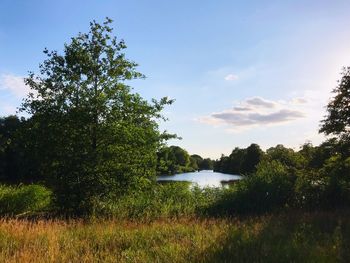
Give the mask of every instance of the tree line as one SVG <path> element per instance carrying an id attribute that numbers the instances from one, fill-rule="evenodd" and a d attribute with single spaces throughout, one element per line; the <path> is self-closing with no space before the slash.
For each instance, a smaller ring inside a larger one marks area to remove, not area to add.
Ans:
<path id="1" fill-rule="evenodd" d="M 160 175 L 171 175 L 179 173 L 199 171 L 202 170 L 213 170 L 213 161 L 209 158 L 205 158 L 203 159 L 200 155 L 196 154 L 191 155 L 184 149 L 178 146 L 171 146 L 169 147 L 164 147 L 159 150 L 157 154 L 158 158 L 157 167 L 157 173 Z"/>

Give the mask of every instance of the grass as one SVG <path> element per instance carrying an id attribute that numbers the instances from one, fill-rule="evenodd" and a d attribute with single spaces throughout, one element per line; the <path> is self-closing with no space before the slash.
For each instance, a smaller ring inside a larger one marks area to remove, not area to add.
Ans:
<path id="1" fill-rule="evenodd" d="M 190 218 L 158 220 L 149 222 L 143 222 L 120 220 L 104 220 L 100 219 L 95 221 L 67 220 L 42 220 L 32 221 L 28 220 L 4 219 L 0 220 L 0 262 L 350 262 L 350 210 L 340 210 L 333 212 L 323 212 L 305 213 L 294 211 L 284 212 L 277 215 L 267 215 L 242 218 L 220 219 L 208 219 Z"/>
<path id="2" fill-rule="evenodd" d="M 232 187 L 224 189 L 189 187 L 188 183 L 167 183 L 154 186 L 146 191 L 138 192 L 113 200 L 100 200 L 95 203 L 94 214 L 84 219 L 44 219 L 39 215 L 51 207 L 52 192 L 45 188 L 33 185 L 16 187 L 8 186 L 0 187 L 0 229 L 0 262 L 223 262 L 350 262 L 350 209 L 340 209 L 326 212 L 298 210 L 294 207 L 274 202 L 276 198 L 270 199 L 279 188 L 271 187 L 280 184 L 268 184 L 258 178 L 252 178 L 237 183 Z M 259 210 L 260 214 L 250 212 Z"/>
<path id="3" fill-rule="evenodd" d="M 208 188 L 190 187 L 190 183 L 186 182 L 170 182 L 156 185 L 146 191 L 135 192 L 121 197 L 117 199 L 98 200 L 94 206 L 94 216 L 104 218 L 108 217 L 116 219 L 139 220 L 147 221 L 164 218 L 204 216 L 209 213 L 209 208 L 211 207 L 220 200 L 226 190 L 218 188 Z"/>

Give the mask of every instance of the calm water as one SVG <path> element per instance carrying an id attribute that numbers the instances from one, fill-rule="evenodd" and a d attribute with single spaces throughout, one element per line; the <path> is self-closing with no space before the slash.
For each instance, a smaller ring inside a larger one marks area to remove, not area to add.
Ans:
<path id="1" fill-rule="evenodd" d="M 203 170 L 205 171 L 178 174 L 174 175 L 158 176 L 157 180 L 160 181 L 186 181 L 198 184 L 201 187 L 209 186 L 212 187 L 218 187 L 222 186 L 222 185 L 221 181 L 225 181 L 241 179 L 241 176 L 237 175 L 233 175 L 216 172 L 214 172 L 211 170 Z"/>

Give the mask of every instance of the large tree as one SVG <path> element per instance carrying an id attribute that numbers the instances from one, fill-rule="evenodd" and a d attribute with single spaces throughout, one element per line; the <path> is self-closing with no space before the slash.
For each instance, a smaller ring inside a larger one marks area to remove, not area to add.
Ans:
<path id="1" fill-rule="evenodd" d="M 248 148 L 247 146 L 245 157 L 242 163 L 242 170 L 244 174 L 251 174 L 255 172 L 256 172 L 256 167 L 261 160 L 263 156 L 263 152 L 258 144 L 252 143 Z"/>
<path id="2" fill-rule="evenodd" d="M 65 209 L 72 209 L 76 211 L 86 211 L 94 200 L 117 194 L 121 194 L 149 183 L 155 179 L 156 153 L 161 143 L 168 135 L 159 132 L 157 120 L 162 117 L 160 113 L 164 106 L 173 102 L 165 98 L 151 103 L 145 100 L 139 94 L 133 93 L 125 81 L 145 77 L 136 70 L 137 64 L 127 59 L 123 51 L 126 47 L 124 41 L 112 36 L 111 20 L 107 18 L 103 25 L 92 21 L 89 33 L 79 33 L 77 37 L 73 37 L 69 44 L 65 44 L 63 54 L 53 51 L 43 51 L 48 57 L 40 66 L 40 74 L 31 73 L 25 81 L 32 91 L 21 107 L 31 115 L 27 130 L 31 139 L 30 147 L 40 159 L 40 171 L 56 192 L 59 205 Z"/>
<path id="3" fill-rule="evenodd" d="M 342 137 L 349 137 L 350 133 L 350 67 L 348 67 L 343 69 L 342 76 L 341 80 L 339 82 L 337 87 L 333 90 L 334 96 L 331 100 L 327 106 L 327 114 L 322 122 L 320 132 L 323 132 L 327 135 L 333 134 Z"/>

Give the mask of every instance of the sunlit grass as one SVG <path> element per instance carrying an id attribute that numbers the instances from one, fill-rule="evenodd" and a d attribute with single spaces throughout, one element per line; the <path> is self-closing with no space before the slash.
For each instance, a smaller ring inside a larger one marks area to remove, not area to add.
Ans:
<path id="1" fill-rule="evenodd" d="M 201 219 L 191 218 L 158 220 L 146 223 L 122 220 L 104 220 L 100 219 L 87 221 L 77 220 L 40 220 L 34 221 L 26 220 L 4 219 L 0 220 L 0 262 L 336 262 L 349 262 L 350 220 L 350 211 L 314 213 L 286 212 L 281 215 L 226 219 Z"/>

